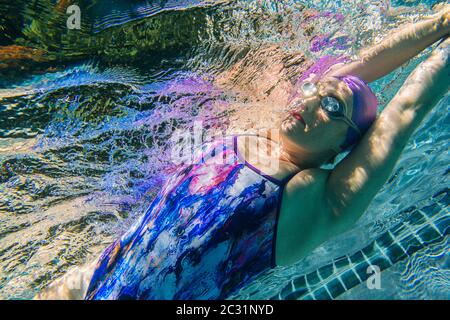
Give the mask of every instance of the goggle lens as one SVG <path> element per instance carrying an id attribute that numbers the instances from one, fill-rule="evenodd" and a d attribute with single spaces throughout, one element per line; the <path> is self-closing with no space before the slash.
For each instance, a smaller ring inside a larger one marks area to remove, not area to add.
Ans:
<path id="1" fill-rule="evenodd" d="M 328 96 L 322 98 L 321 103 L 322 108 L 327 112 L 335 116 L 338 115 L 343 115 L 343 109 L 341 104 L 336 98 Z"/>
<path id="2" fill-rule="evenodd" d="M 314 83 L 308 82 L 306 82 L 302 84 L 301 89 L 302 93 L 305 97 L 309 97 L 312 96 L 316 94 L 318 90 L 316 85 Z"/>

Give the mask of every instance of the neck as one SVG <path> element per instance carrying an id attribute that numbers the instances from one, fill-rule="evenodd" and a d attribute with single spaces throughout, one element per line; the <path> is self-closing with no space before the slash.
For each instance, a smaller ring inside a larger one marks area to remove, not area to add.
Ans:
<path id="1" fill-rule="evenodd" d="M 333 157 L 334 153 L 330 149 L 330 152 L 318 154 L 319 153 L 311 153 L 295 144 L 290 141 L 279 134 L 278 129 L 276 132 L 272 129 L 260 135 L 268 139 L 276 142 L 276 144 L 273 143 L 269 144 L 269 150 L 272 148 L 279 148 L 279 151 L 271 154 L 277 154 L 279 158 L 282 162 L 287 163 L 295 167 L 299 171 L 312 168 L 318 168 L 322 164 Z"/>

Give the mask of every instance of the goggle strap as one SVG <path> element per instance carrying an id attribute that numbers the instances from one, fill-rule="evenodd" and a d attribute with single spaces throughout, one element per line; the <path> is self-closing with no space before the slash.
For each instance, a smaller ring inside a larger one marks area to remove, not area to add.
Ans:
<path id="1" fill-rule="evenodd" d="M 354 122 L 346 116 L 343 116 L 344 121 L 353 129 L 357 132 L 359 136 L 363 136 L 362 135 L 360 130 Z"/>

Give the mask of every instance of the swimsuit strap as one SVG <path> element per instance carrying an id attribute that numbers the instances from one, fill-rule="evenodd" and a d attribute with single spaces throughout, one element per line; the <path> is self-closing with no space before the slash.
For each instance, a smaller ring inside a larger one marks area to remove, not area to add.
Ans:
<path id="1" fill-rule="evenodd" d="M 234 151 L 238 158 L 244 162 L 244 164 L 257 173 L 270 181 L 280 186 L 284 186 L 296 173 L 289 175 L 285 178 L 281 180 L 264 173 L 262 171 L 251 164 L 241 155 L 238 149 L 237 140 L 238 136 L 247 136 L 247 134 L 246 134 L 237 134 L 232 136 L 233 138 L 233 145 Z M 248 134 L 248 135 L 252 136 L 256 136 L 260 137 L 260 135 L 256 134 Z M 274 140 L 268 139 L 269 140 L 273 141 Z"/>

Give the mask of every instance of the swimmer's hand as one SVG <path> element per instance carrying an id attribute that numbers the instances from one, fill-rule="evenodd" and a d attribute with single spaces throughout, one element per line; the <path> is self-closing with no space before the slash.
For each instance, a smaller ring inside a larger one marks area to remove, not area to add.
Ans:
<path id="1" fill-rule="evenodd" d="M 53 282 L 36 295 L 33 299 L 36 300 L 83 300 L 86 294 L 92 276 L 95 270 L 96 262 L 94 262 L 89 264 L 71 269 L 63 276 Z"/>

